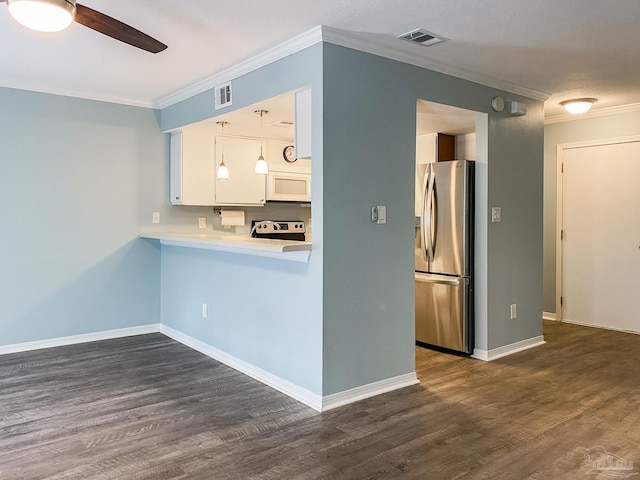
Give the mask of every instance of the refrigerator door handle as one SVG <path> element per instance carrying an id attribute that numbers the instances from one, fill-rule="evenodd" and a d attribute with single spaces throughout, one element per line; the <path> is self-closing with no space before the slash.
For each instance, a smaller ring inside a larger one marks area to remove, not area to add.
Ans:
<path id="1" fill-rule="evenodd" d="M 431 201 L 430 206 L 431 210 L 430 231 L 430 249 L 431 247 L 430 257 L 432 260 L 435 256 L 435 252 L 437 241 L 437 229 L 438 221 L 437 214 L 438 216 L 437 205 L 437 192 L 436 179 L 434 174 L 431 182 L 432 184 L 430 189 L 431 195 Z"/>
<path id="2" fill-rule="evenodd" d="M 423 193 L 422 200 L 420 220 L 421 240 L 421 249 L 423 257 L 426 262 L 430 262 L 429 253 L 428 253 L 430 248 L 428 240 L 427 230 L 428 226 L 426 220 L 427 211 L 428 207 L 428 197 L 427 192 L 429 183 L 430 173 L 430 168 L 427 168 L 424 178 L 423 182 L 422 195 Z"/>
<path id="3" fill-rule="evenodd" d="M 431 170 L 430 172 L 427 189 L 425 208 L 425 214 L 426 232 L 425 236 L 427 239 L 427 248 L 429 260 L 433 261 L 435 251 L 434 250 L 434 201 L 435 175 Z"/>
<path id="4" fill-rule="evenodd" d="M 415 281 L 419 282 L 440 284 L 447 285 L 456 286 L 460 286 L 461 278 L 455 278 L 438 277 L 431 275 L 425 274 L 415 273 Z"/>

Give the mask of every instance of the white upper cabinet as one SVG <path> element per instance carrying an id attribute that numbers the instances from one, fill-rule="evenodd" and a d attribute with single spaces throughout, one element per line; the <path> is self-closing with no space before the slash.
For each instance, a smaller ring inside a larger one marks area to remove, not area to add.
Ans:
<path id="1" fill-rule="evenodd" d="M 266 198 L 266 176 L 255 174 L 255 165 L 260 153 L 261 140 L 226 137 L 215 136 L 215 162 L 216 168 L 222 161 L 222 152 L 224 148 L 224 160 L 229 172 L 229 179 L 223 180 L 215 179 L 215 205 L 252 206 L 265 204 Z"/>
<path id="2" fill-rule="evenodd" d="M 175 205 L 223 206 L 263 206 L 267 200 L 310 202 L 311 174 L 311 89 L 306 89 L 296 93 L 292 92 L 185 127 L 171 135 L 170 146 L 170 202 Z M 262 152 L 269 167 L 269 175 L 256 175 L 255 170 L 256 162 L 261 152 L 262 144 Z M 230 172 L 227 180 L 217 180 L 216 175 L 224 150 L 224 162 Z M 220 126 L 216 124 L 222 121 L 227 122 L 222 137 Z M 256 115 L 256 111 L 268 112 L 264 118 Z"/>
<path id="3" fill-rule="evenodd" d="M 298 158 L 310 158 L 311 156 L 311 95 L 311 89 L 306 89 L 295 93 L 295 118 L 294 122 L 295 130 L 295 153 Z"/>
<path id="4" fill-rule="evenodd" d="M 184 131 L 172 133 L 170 140 L 170 202 L 175 205 L 191 205 L 210 206 L 214 205 L 214 181 L 215 173 L 213 136 L 209 133 L 197 131 Z"/>

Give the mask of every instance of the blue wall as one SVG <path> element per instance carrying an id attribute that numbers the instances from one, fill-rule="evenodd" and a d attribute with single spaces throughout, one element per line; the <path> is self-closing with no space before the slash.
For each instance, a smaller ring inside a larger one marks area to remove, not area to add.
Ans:
<path id="1" fill-rule="evenodd" d="M 421 99 L 474 110 L 484 115 L 478 131 L 477 258 L 477 348 L 488 350 L 541 335 L 542 287 L 542 103 L 480 85 L 332 44 L 322 42 L 233 80 L 233 110 L 301 87 L 312 87 L 313 250 L 308 265 L 227 253 L 159 246 L 153 241 L 136 239 L 142 230 L 197 230 L 197 217 L 212 211 L 204 207 L 173 207 L 168 202 L 168 139 L 162 132 L 217 115 L 209 91 L 164 109 L 160 114 L 152 110 L 0 88 L 0 162 L 4 168 L 0 183 L 8 197 L 0 209 L 0 306 L 0 345 L 161 322 L 321 396 L 414 372 L 413 210 L 416 101 Z M 497 95 L 527 103 L 528 116 L 516 117 L 490 110 L 491 99 Z M 375 226 L 369 218 L 372 205 L 387 205 L 388 224 Z M 489 206 L 503 207 L 503 223 L 489 224 Z M 509 320 L 509 304 L 518 303 L 519 319 Z M 161 211 L 162 225 L 151 225 L 151 211 Z M 201 318 L 201 303 L 209 304 L 209 318 Z"/>
<path id="2" fill-rule="evenodd" d="M 313 251 L 308 264 L 297 264 L 286 261 L 199 250 L 162 247 L 162 323 L 318 395 L 322 395 L 322 327 L 323 315 L 322 292 L 323 237 L 322 198 L 323 173 L 321 169 L 322 139 L 322 46 L 318 44 L 233 80 L 233 106 L 215 113 L 213 95 L 208 91 L 161 111 L 161 128 L 167 130 L 253 104 L 259 101 L 307 86 L 312 87 L 312 143 Z M 209 313 L 207 320 L 201 317 L 201 303 L 208 303 Z M 256 215 L 257 209 L 250 209 L 250 215 Z"/>
<path id="3" fill-rule="evenodd" d="M 164 199 L 165 142 L 153 110 L 10 89 L 0 88 L 0 190 L 5 196 L 0 209 L 0 345 L 4 345 L 155 323 L 159 321 L 160 257 L 158 247 L 136 238 L 141 229 Z"/>
<path id="4" fill-rule="evenodd" d="M 486 118 L 479 126 L 479 224 L 477 313 L 479 321 L 476 347 L 487 350 L 542 335 L 542 103 L 460 79 L 324 42 L 236 79 L 233 83 L 235 109 L 310 84 L 313 92 L 312 156 L 313 190 L 313 252 L 307 270 L 270 261 L 247 260 L 232 254 L 162 249 L 162 322 L 322 396 L 414 372 L 414 285 L 413 281 L 415 121 L 418 98 L 478 111 Z M 162 129 L 171 129 L 215 115 L 212 96 L 207 92 L 162 111 Z M 497 95 L 527 103 L 529 115 L 518 117 L 491 111 L 491 99 Z M 387 205 L 388 224 L 376 225 L 369 220 L 372 205 Z M 218 299 L 222 302 L 215 312 L 221 320 L 200 318 L 200 304 Z M 502 206 L 506 216 L 501 224 L 488 224 L 489 205 Z M 301 312 L 281 314 L 280 302 L 307 305 Z M 509 304 L 518 303 L 518 321 L 509 320 Z M 295 344 L 305 338 L 304 346 Z"/>
<path id="5" fill-rule="evenodd" d="M 421 99 L 481 112 L 489 120 L 477 126 L 480 145 L 477 166 L 476 308 L 477 324 L 476 348 L 488 350 L 542 335 L 542 179 L 543 103 L 421 68 L 331 44 L 324 44 L 324 206 L 324 393 L 328 394 L 412 371 L 414 367 L 414 183 L 416 100 Z M 528 116 L 514 117 L 507 112 L 497 113 L 491 109 L 491 99 L 497 95 L 527 103 Z M 378 226 L 370 221 L 370 208 L 375 205 L 387 205 L 388 224 Z M 501 224 L 490 224 L 488 218 L 489 206 L 502 206 L 504 219 Z M 509 320 L 509 306 L 518 303 L 519 319 Z"/>

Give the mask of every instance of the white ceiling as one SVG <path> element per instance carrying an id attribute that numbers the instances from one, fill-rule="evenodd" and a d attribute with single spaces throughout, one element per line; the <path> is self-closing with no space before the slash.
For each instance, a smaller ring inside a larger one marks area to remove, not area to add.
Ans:
<path id="1" fill-rule="evenodd" d="M 636 25 L 640 17 L 640 1 L 636 0 L 355 0 L 279 0 L 268 2 L 261 0 L 226 1 L 210 0 L 84 0 L 83 4 L 116 18 L 156 38 L 170 47 L 164 52 L 154 55 L 120 43 L 77 24 L 58 34 L 36 33 L 16 24 L 0 4 L 0 30 L 3 47 L 0 51 L 0 85 L 140 105 L 156 105 L 165 98 L 321 24 L 340 29 L 365 33 L 378 41 L 424 55 L 425 59 L 551 95 L 545 103 L 547 116 L 562 114 L 559 101 L 575 97 L 594 97 L 600 99 L 593 109 L 640 103 L 640 46 Z M 419 27 L 448 38 L 446 42 L 430 47 L 413 45 L 394 37 Z"/>

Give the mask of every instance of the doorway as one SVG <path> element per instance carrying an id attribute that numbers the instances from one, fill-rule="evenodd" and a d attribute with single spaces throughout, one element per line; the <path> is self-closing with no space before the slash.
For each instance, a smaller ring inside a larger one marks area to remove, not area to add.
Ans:
<path id="1" fill-rule="evenodd" d="M 414 239 L 416 270 L 419 274 L 424 274 L 424 240 L 420 234 L 423 222 L 420 217 L 425 204 L 423 191 L 425 174 L 428 164 L 440 161 L 455 160 L 475 160 L 475 194 L 476 218 L 486 218 L 487 172 L 488 114 L 418 99 L 416 107 L 415 210 L 416 226 Z M 485 256 L 487 242 L 486 225 L 483 221 L 476 221 L 474 230 L 475 256 L 472 281 L 477 281 L 471 310 L 475 312 L 475 334 L 471 338 L 471 344 L 485 348 L 486 316 L 486 269 Z M 419 305 L 424 307 L 426 303 L 437 304 L 435 297 L 431 298 L 421 297 L 417 292 L 414 308 Z M 454 142 L 452 150 L 442 149 L 441 139 Z M 449 315 L 439 310 L 440 314 L 434 315 L 441 319 Z M 454 308 L 452 303 L 444 301 L 445 308 Z M 416 292 L 424 290 L 418 288 L 418 277 L 423 275 L 416 275 Z"/>
<path id="2" fill-rule="evenodd" d="M 640 309 L 640 298 L 637 287 L 640 283 L 640 190 L 637 185 L 640 174 L 640 137 L 558 146 L 558 196 L 557 277 L 556 308 L 558 320 L 587 325 L 640 333 L 640 322 L 637 313 Z"/>

